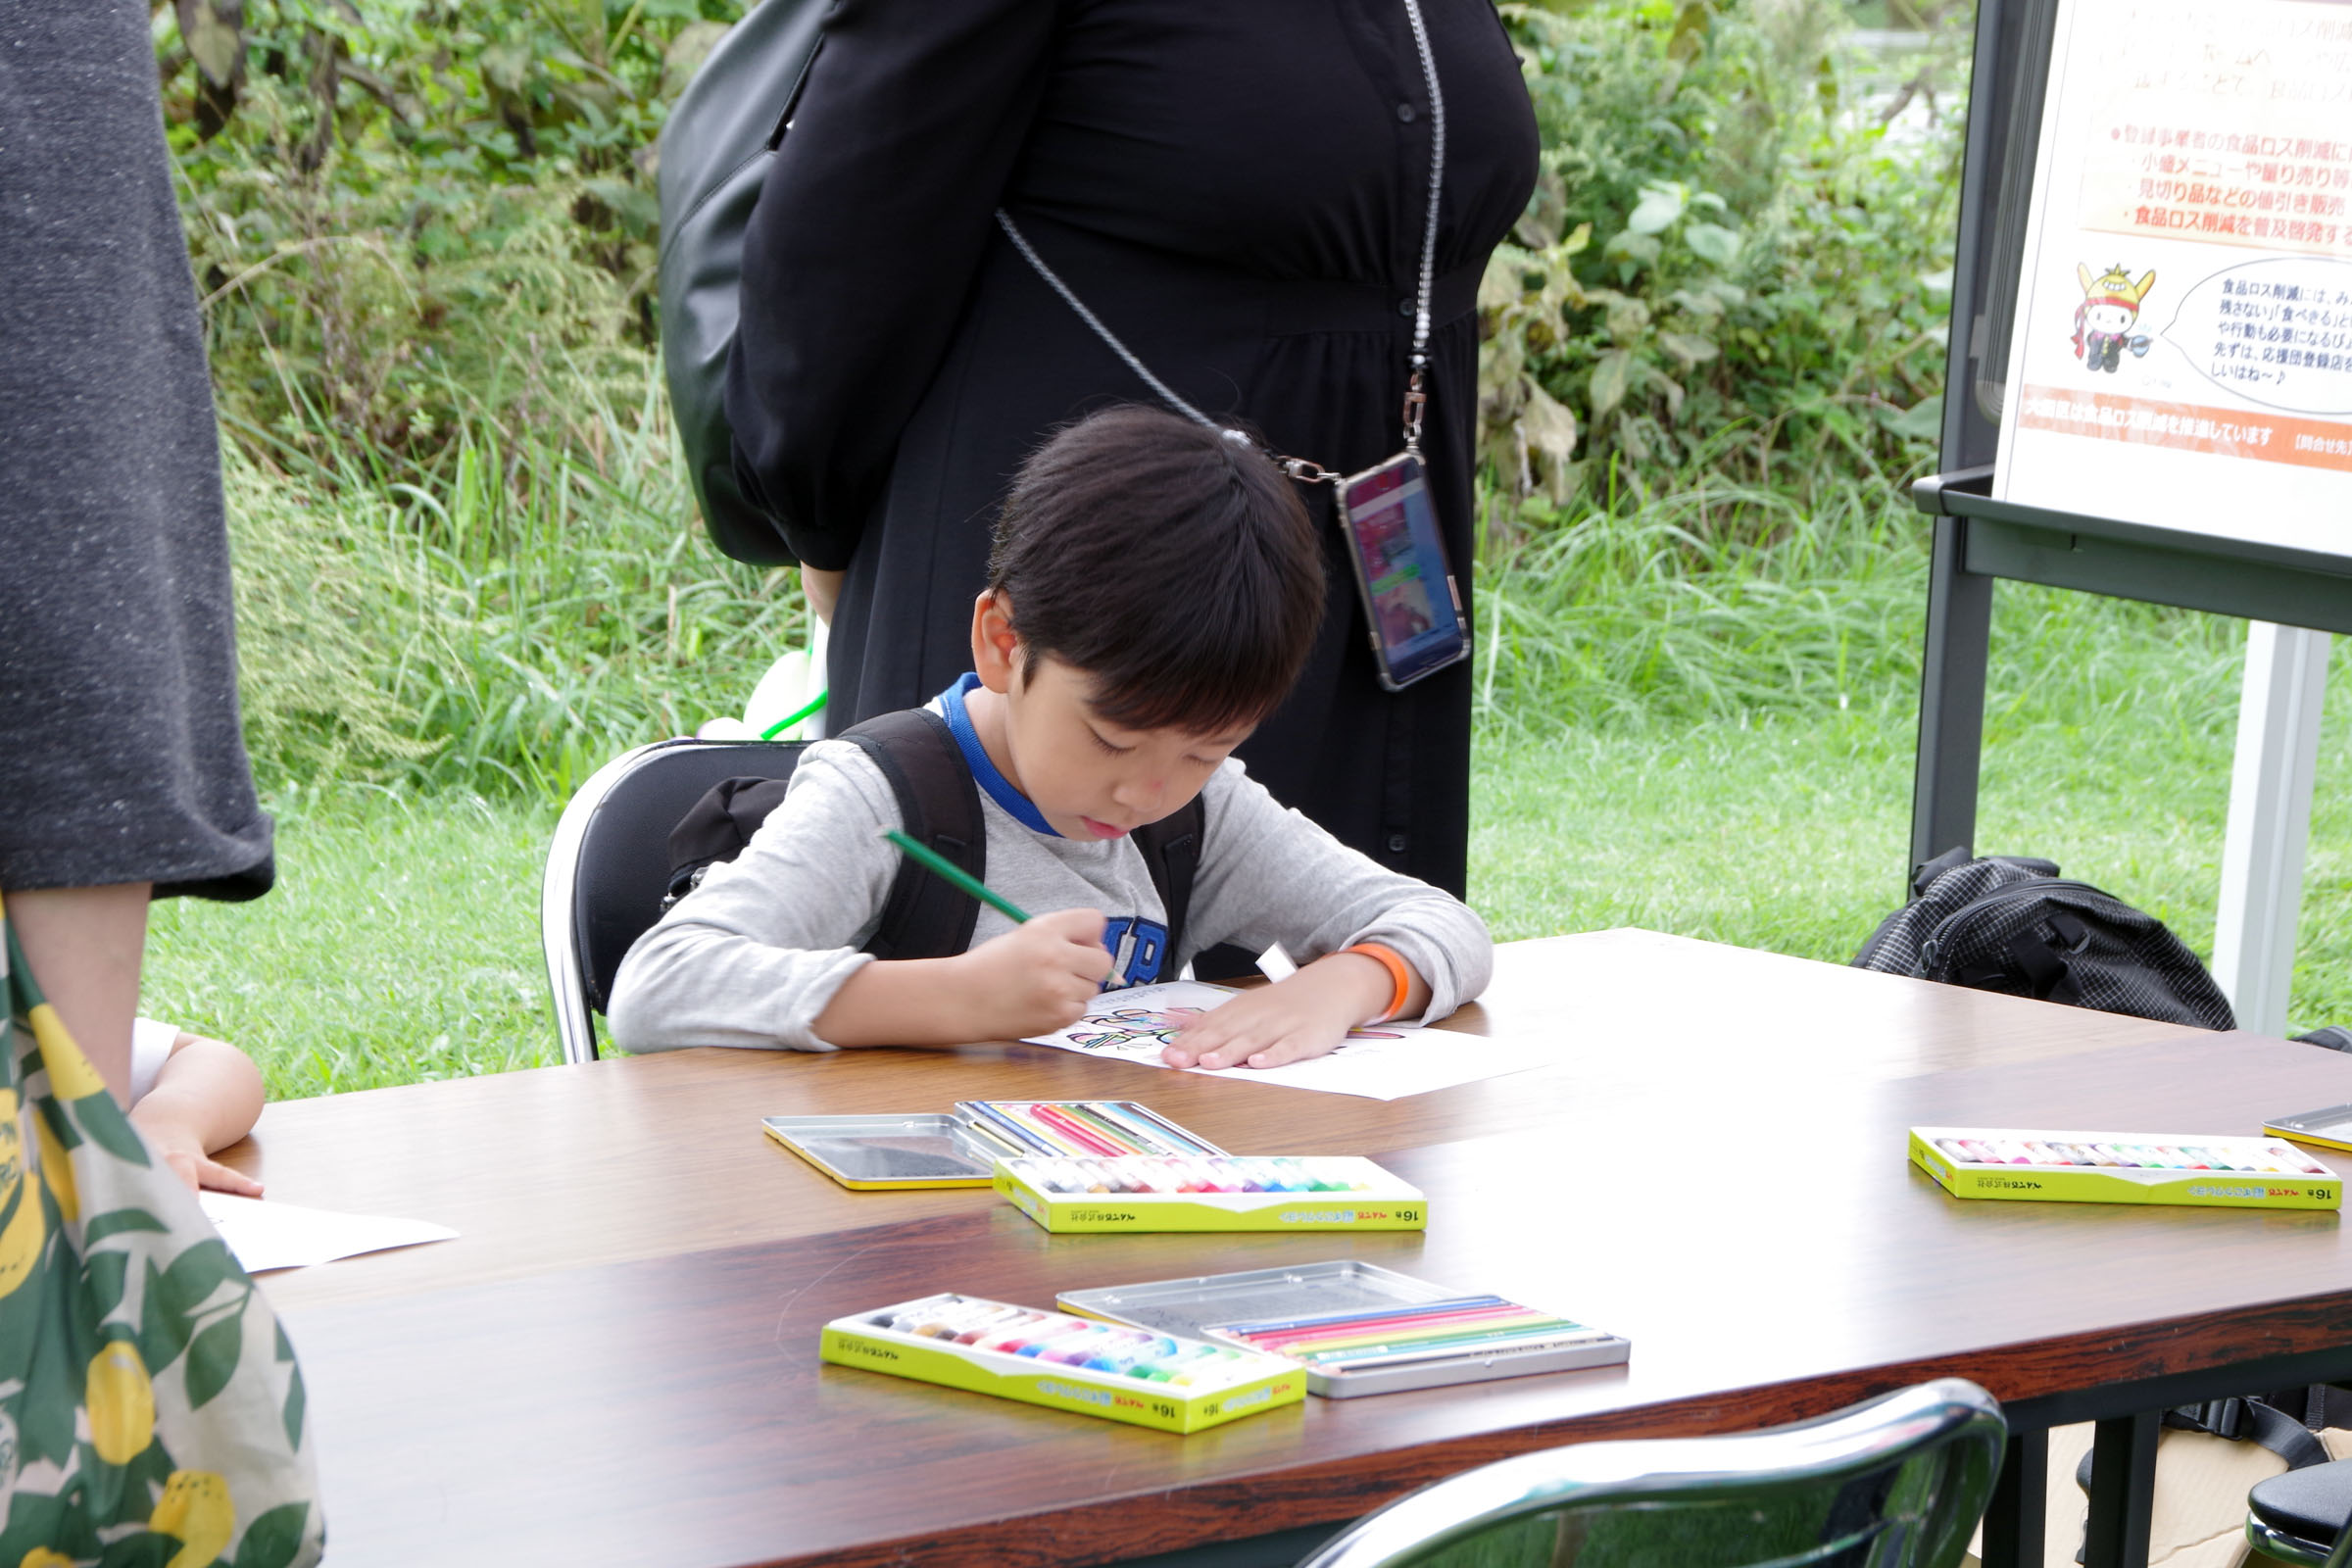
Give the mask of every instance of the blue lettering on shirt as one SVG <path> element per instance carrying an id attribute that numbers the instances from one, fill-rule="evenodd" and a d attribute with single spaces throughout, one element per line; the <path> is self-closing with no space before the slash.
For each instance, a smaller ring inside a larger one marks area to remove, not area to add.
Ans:
<path id="1" fill-rule="evenodd" d="M 1113 958 L 1112 972 L 1103 984 L 1104 991 L 1152 983 L 1160 978 L 1164 964 L 1168 931 L 1162 924 L 1137 916 L 1108 918 L 1102 940 Z"/>

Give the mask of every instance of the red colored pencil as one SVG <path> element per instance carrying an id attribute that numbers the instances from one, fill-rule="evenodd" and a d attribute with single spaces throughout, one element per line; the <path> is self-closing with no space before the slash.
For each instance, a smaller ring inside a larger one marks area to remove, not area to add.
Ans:
<path id="1" fill-rule="evenodd" d="M 1066 1139 L 1075 1143 L 1087 1152 L 1115 1157 L 1127 1152 L 1112 1145 L 1053 1105 L 1040 1102 L 1029 1105 L 1030 1113 Z"/>

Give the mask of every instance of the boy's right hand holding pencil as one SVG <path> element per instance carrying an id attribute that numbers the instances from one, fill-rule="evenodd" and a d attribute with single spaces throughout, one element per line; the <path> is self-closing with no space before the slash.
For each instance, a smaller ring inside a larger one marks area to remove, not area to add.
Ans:
<path id="1" fill-rule="evenodd" d="M 843 984 L 815 1021 L 819 1036 L 838 1046 L 948 1044 L 979 1039 L 1018 1039 L 1060 1029 L 1079 1020 L 1110 972 L 1113 958 L 1102 942 L 1106 918 L 1098 909 L 1072 908 L 1028 918 L 1010 930 L 962 954 L 947 958 L 876 961 L 862 966 Z"/>
<path id="2" fill-rule="evenodd" d="M 1092 908 L 1074 908 L 1039 915 L 949 961 L 969 967 L 959 983 L 968 987 L 969 1018 L 986 1026 L 985 1038 L 1020 1038 L 1055 1031 L 1079 1021 L 1112 969 L 1112 956 L 1102 943 L 1105 915 Z"/>

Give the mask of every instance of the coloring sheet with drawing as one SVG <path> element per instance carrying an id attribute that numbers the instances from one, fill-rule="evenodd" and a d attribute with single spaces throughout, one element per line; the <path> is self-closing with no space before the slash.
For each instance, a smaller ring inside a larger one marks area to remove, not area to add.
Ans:
<path id="1" fill-rule="evenodd" d="M 1388 1101 L 1524 1070 L 1549 1060 L 1549 1053 L 1534 1045 L 1402 1024 L 1382 1024 L 1358 1029 L 1331 1054 L 1271 1069 L 1232 1068 L 1209 1075 Z M 1078 1023 L 1027 1043 L 1166 1069 L 1160 1052 L 1185 1020 L 1240 995 L 1228 988 L 1191 981 L 1176 981 L 1104 993 Z"/>

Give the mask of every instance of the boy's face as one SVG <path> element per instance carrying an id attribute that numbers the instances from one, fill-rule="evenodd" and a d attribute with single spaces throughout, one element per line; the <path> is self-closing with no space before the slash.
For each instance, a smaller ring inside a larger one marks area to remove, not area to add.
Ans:
<path id="1" fill-rule="evenodd" d="M 1206 736 L 1176 729 L 1131 730 L 1105 720 L 1092 705 L 1093 680 L 1083 672 L 1051 658 L 1030 665 L 1025 651 L 985 597 L 974 626 L 974 655 L 984 693 L 974 693 L 968 705 L 976 731 L 1009 782 L 1033 803 L 1058 834 L 1083 842 L 1112 839 L 1171 814 L 1192 800 L 1254 725 Z"/>

